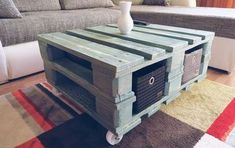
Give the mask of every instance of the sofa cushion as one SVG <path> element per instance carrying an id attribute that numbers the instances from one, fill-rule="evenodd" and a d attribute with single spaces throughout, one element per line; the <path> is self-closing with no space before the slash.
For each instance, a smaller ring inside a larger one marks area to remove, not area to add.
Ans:
<path id="1" fill-rule="evenodd" d="M 22 16 L 16 7 L 12 0 L 0 0 L 0 18 L 17 18 L 22 17 Z"/>
<path id="2" fill-rule="evenodd" d="M 59 10 L 61 9 L 60 5 L 59 0 L 13 0 L 16 6 L 20 12 L 36 11 L 53 10 Z"/>
<path id="3" fill-rule="evenodd" d="M 143 4 L 146 5 L 156 5 L 165 6 L 166 4 L 166 0 L 144 0 Z"/>
<path id="4" fill-rule="evenodd" d="M 102 25 L 112 23 L 116 23 L 121 11 L 107 8 L 95 8 L 93 9 L 71 10 L 50 11 L 30 12 L 26 12 L 22 13 L 23 17 L 22 19 L 0 19 L 0 41 L 2 41 L 3 46 L 6 46 L 14 44 L 32 41 L 36 40 L 38 34 L 52 32 L 61 32 L 72 29 L 79 28 L 84 28 L 90 26 Z"/>
<path id="5" fill-rule="evenodd" d="M 72 9 L 76 9 L 91 8 L 106 7 L 110 7 L 114 6 L 113 2 L 110 0 L 60 0 L 61 5 L 62 9 L 68 9 L 66 10 Z"/>
<path id="6" fill-rule="evenodd" d="M 144 0 L 126 0 L 128 1 L 132 1 L 132 4 L 135 5 L 141 5 L 142 4 Z M 114 4 L 119 5 L 119 2 L 124 0 L 112 0 Z"/>
<path id="7" fill-rule="evenodd" d="M 217 8 L 195 7 L 192 8 L 188 7 L 178 7 L 174 6 L 170 7 L 160 6 L 151 6 L 144 5 L 140 6 L 132 6 L 131 14 L 133 18 L 134 19 L 146 21 L 152 23 L 181 27 L 211 31 L 215 32 L 216 36 L 231 38 L 235 39 L 235 9 L 221 8 Z"/>

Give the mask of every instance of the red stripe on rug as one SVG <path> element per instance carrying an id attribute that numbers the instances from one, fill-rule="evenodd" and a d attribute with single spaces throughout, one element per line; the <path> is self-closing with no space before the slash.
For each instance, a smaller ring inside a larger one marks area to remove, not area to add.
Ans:
<path id="1" fill-rule="evenodd" d="M 226 139 L 226 138 L 235 126 L 235 98 L 234 98 L 225 109 L 213 123 L 207 131 L 207 133 L 223 141 L 227 140 Z"/>
<path id="2" fill-rule="evenodd" d="M 32 117 L 41 127 L 43 130 L 47 131 L 51 129 L 55 126 L 52 121 L 51 121 L 43 116 L 36 108 L 33 104 L 21 90 L 19 90 L 17 91 L 12 93 L 15 97 L 16 99 L 23 107 Z"/>
<path id="3" fill-rule="evenodd" d="M 18 146 L 15 147 L 17 148 L 44 148 L 44 147 L 38 138 L 36 138 L 36 137 Z"/>

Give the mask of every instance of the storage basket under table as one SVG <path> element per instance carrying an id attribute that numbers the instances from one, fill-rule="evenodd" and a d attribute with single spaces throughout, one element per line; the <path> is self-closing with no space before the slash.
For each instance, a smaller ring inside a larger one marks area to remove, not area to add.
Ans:
<path id="1" fill-rule="evenodd" d="M 186 51 L 184 62 L 184 72 L 183 76 L 182 81 L 183 84 L 196 77 L 200 74 L 200 70 L 202 55 L 202 49 L 198 49 L 196 50 L 190 51 L 190 49 L 187 53 Z"/>
<path id="2" fill-rule="evenodd" d="M 107 138 L 108 142 L 114 144 L 118 143 L 123 135 L 141 123 L 143 117 L 152 115 L 157 111 L 163 103 L 168 103 L 173 100 L 180 94 L 180 90 L 188 86 L 195 81 L 205 78 L 209 60 L 210 50 L 214 34 L 210 32 L 180 28 L 153 24 L 146 26 L 135 26 L 129 35 L 121 35 L 116 25 L 99 26 L 95 27 L 67 31 L 63 33 L 52 33 L 39 35 L 38 39 L 40 47 L 40 51 L 44 62 L 46 77 L 49 82 L 71 102 L 78 105 L 98 122 L 108 129 Z M 182 84 L 182 77 L 183 73 L 185 52 L 199 46 L 202 48 L 201 64 L 198 76 Z"/>
<path id="3" fill-rule="evenodd" d="M 137 71 L 133 73 L 133 82 L 132 86 L 136 96 L 136 100 L 133 105 L 133 113 L 138 113 L 142 111 L 153 104 L 162 99 L 164 95 L 165 84 L 166 70 L 166 61 L 162 61 L 155 64 L 151 65 L 147 67 Z"/>

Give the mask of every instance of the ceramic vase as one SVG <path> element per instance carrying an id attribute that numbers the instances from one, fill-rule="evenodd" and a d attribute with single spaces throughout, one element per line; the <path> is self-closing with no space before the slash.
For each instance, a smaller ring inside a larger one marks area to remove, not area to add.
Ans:
<path id="1" fill-rule="evenodd" d="M 121 14 L 118 20 L 118 27 L 121 33 L 121 34 L 125 34 L 125 35 L 129 33 L 130 33 L 130 32 L 133 28 L 133 20 L 130 14 L 130 11 L 132 3 L 131 1 L 120 1 L 119 6 L 120 6 Z"/>

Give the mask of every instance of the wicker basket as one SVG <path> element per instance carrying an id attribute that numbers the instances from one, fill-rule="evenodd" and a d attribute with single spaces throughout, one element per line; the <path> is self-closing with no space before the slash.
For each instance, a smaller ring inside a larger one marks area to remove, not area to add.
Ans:
<path id="1" fill-rule="evenodd" d="M 185 54 L 184 65 L 184 72 L 182 80 L 182 84 L 184 84 L 188 82 L 190 80 L 198 76 L 200 71 L 201 62 L 202 54 L 202 49 L 199 49 L 195 50 L 191 52 Z"/>
<path id="2" fill-rule="evenodd" d="M 158 101 L 162 98 L 164 94 L 166 70 L 166 66 L 165 61 L 160 61 L 162 62 L 157 63 L 145 68 L 138 71 L 133 74 L 133 91 L 135 92 L 136 98 L 136 102 L 134 102 L 133 108 L 133 112 L 134 114 L 138 113 L 142 111 L 151 105 Z"/>

